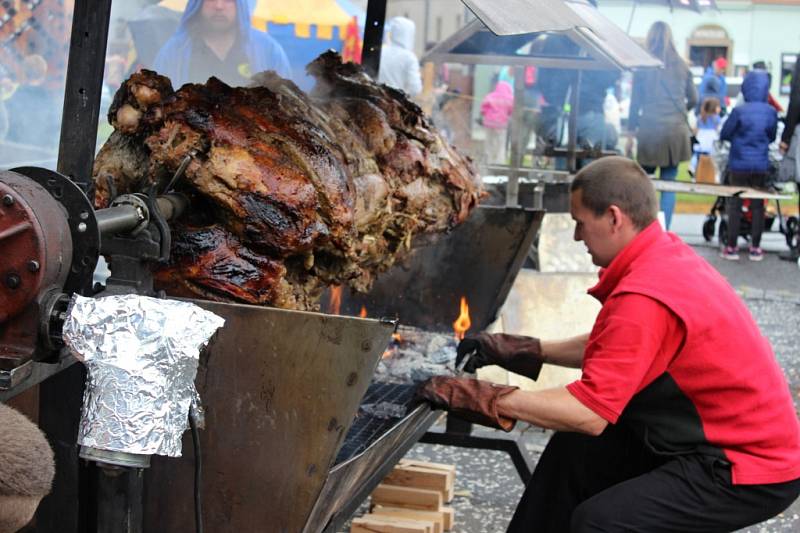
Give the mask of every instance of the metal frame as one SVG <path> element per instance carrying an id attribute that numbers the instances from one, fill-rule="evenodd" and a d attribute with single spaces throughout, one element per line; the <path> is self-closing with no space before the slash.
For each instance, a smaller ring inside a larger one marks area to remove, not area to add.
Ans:
<path id="1" fill-rule="evenodd" d="M 450 430 L 451 418 L 448 414 L 448 429 L 444 432 L 426 432 L 418 442 L 429 444 L 435 444 L 465 448 L 504 452 L 509 455 L 522 482 L 526 485 L 531 478 L 535 463 L 529 459 L 524 449 L 517 440 L 503 438 L 474 436 L 470 434 L 471 424 L 465 423 L 468 431 L 464 433 Z"/>
<path id="2" fill-rule="evenodd" d="M 74 4 L 57 170 L 70 177 L 91 195 L 91 175 L 94 156 L 100 106 L 100 102 L 112 0 L 75 0 Z M 91 487 L 98 482 L 92 479 L 95 468 L 80 463 L 76 438 L 81 409 L 85 372 L 81 365 L 72 365 L 46 380 L 40 386 L 40 401 L 39 424 L 53 447 L 58 467 L 50 495 L 44 498 L 37 511 L 36 531 L 74 533 L 97 526 L 97 505 L 92 500 Z"/>
<path id="3" fill-rule="evenodd" d="M 377 79 L 379 71 L 381 51 L 382 45 L 387 4 L 387 0 L 369 0 L 367 8 L 362 50 L 362 64 L 366 70 L 372 77 Z"/>

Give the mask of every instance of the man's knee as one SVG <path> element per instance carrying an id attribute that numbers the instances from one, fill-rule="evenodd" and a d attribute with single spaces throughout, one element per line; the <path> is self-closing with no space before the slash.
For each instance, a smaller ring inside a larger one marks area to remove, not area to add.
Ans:
<path id="1" fill-rule="evenodd" d="M 600 532 L 606 532 L 615 531 L 614 526 L 615 520 L 614 511 L 611 506 L 599 504 L 592 498 L 577 506 L 573 512 L 570 522 L 570 533 Z"/>

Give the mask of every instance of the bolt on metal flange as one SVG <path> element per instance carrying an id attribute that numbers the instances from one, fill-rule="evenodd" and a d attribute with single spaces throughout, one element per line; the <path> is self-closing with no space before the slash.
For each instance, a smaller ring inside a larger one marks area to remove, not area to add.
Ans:
<path id="1" fill-rule="evenodd" d="M 5 285 L 10 289 L 18 289 L 21 284 L 21 279 L 18 274 L 10 273 L 5 276 Z"/>

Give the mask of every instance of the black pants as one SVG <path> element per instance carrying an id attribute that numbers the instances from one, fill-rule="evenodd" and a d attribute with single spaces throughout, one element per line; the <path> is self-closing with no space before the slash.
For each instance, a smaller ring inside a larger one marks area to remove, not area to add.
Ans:
<path id="1" fill-rule="evenodd" d="M 728 216 L 728 230 L 727 245 L 736 248 L 739 234 L 742 214 L 742 200 L 737 197 L 726 198 L 726 212 Z M 759 247 L 764 228 L 764 201 L 759 199 L 750 199 L 750 209 L 752 213 L 751 242 L 751 247 Z M 766 173 L 760 172 L 740 172 L 730 171 L 730 185 L 764 188 L 765 184 Z"/>
<path id="2" fill-rule="evenodd" d="M 773 517 L 788 507 L 800 493 L 800 480 L 771 485 L 732 485 L 729 464 L 723 460 L 703 455 L 661 456 L 652 453 L 631 433 L 621 427 L 610 425 L 600 437 L 593 437 L 575 433 L 556 433 L 549 442 L 527 487 L 508 529 L 508 533 L 627 532 L 693 532 L 704 533 L 732 531 Z"/>

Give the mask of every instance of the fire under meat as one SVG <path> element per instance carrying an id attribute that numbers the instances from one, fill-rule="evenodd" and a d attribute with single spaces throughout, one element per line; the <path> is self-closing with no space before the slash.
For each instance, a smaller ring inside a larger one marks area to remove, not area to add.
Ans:
<path id="1" fill-rule="evenodd" d="M 188 84 L 175 91 L 167 78 L 146 70 L 136 73 L 121 86 L 108 113 L 115 130 L 98 154 L 94 168 L 97 207 L 106 207 L 118 194 L 151 191 L 161 193 L 170 187 L 190 197 L 190 211 L 172 230 L 171 262 L 156 271 L 157 287 L 172 295 L 299 309 L 318 309 L 321 292 L 329 285 L 344 285 L 367 292 L 378 274 L 387 269 L 410 248 L 414 235 L 446 231 L 465 219 L 479 198 L 479 179 L 472 161 L 446 142 L 417 107 L 403 93 L 376 83 L 357 65 L 343 62 L 335 52 L 327 52 L 308 65 L 307 71 L 318 80 L 313 91 L 306 95 L 293 83 L 269 72 L 256 75 L 254 87 L 233 88 L 212 77 L 206 84 Z"/>

